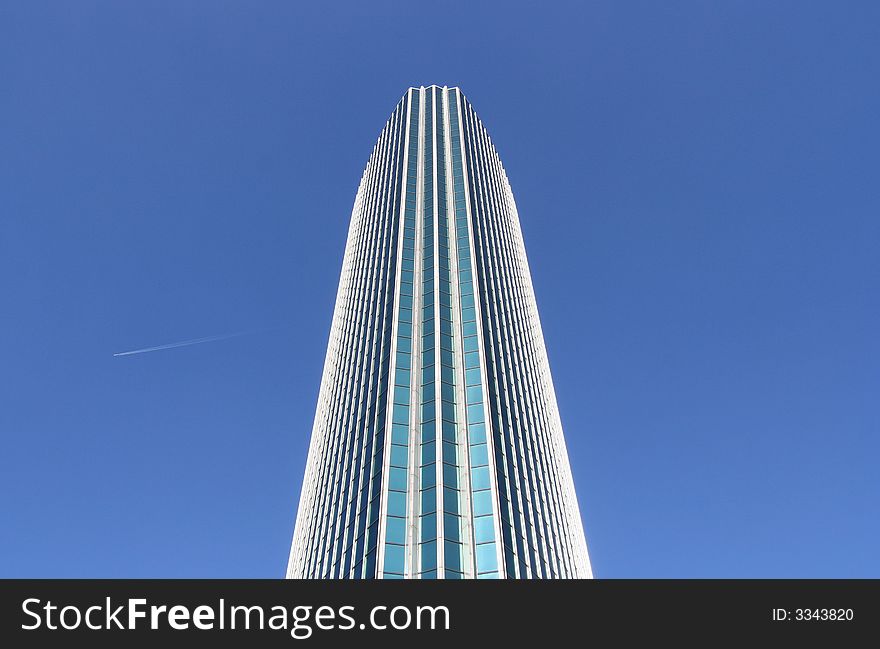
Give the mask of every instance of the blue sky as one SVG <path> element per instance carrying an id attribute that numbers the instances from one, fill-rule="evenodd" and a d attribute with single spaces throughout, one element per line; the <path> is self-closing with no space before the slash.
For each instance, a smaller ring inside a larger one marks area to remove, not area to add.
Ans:
<path id="1" fill-rule="evenodd" d="M 380 129 L 407 86 L 433 83 L 462 86 L 496 143 L 516 195 L 595 573 L 601 577 L 880 577 L 880 407 L 880 183 L 880 51 L 877 2 L 733 2 L 421 3 L 372 1 L 365 3 L 209 2 L 19 2 L 0 5 L 0 459 L 0 577 L 281 577 L 286 562 L 351 207 L 361 172 Z M 247 336 L 116 358 L 115 352 L 243 331 Z"/>

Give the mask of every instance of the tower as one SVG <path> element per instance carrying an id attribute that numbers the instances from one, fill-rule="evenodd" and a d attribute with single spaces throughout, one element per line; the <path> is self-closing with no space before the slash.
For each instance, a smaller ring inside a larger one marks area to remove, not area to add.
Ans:
<path id="1" fill-rule="evenodd" d="M 292 578 L 584 578 L 592 575 L 515 203 L 504 169 L 483 125 L 458 88 L 410 87 L 385 125 L 369 159 L 355 197 L 287 573 Z"/>

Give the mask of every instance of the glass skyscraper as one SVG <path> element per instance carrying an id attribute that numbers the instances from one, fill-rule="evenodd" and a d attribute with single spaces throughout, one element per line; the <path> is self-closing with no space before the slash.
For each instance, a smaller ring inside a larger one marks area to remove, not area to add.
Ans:
<path id="1" fill-rule="evenodd" d="M 384 127 L 368 161 L 354 203 L 287 573 L 290 578 L 591 578 L 592 574 L 516 208 L 506 174 L 488 134 L 459 89 L 433 86 L 408 89 Z"/>

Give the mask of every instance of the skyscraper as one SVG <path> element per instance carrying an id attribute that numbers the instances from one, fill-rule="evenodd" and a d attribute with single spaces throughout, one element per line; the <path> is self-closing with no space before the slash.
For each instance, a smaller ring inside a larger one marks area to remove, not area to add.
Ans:
<path id="1" fill-rule="evenodd" d="M 292 578 L 584 578 L 592 575 L 516 208 L 504 169 L 483 125 L 458 88 L 409 88 L 383 129 L 365 169 L 354 203 L 287 573 Z"/>

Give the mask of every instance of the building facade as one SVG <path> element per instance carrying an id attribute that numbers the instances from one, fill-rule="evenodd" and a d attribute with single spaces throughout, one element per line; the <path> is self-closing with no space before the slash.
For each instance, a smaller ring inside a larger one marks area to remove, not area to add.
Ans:
<path id="1" fill-rule="evenodd" d="M 516 208 L 506 175 L 489 135 L 458 88 L 409 88 L 383 129 L 365 169 L 353 208 L 287 573 L 289 578 L 588 578 L 592 574 Z"/>

